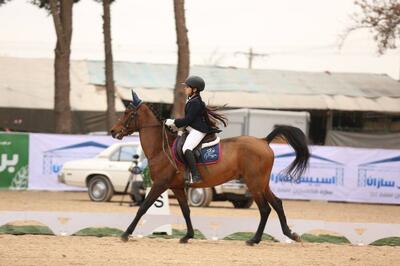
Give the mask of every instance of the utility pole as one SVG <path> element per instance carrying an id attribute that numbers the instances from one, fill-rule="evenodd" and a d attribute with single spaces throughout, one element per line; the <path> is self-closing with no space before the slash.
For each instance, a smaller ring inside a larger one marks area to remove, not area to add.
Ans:
<path id="1" fill-rule="evenodd" d="M 254 53 L 252 48 L 250 46 L 249 52 L 236 52 L 235 55 L 239 54 L 244 55 L 248 57 L 248 69 L 252 69 L 253 58 L 256 57 L 266 57 L 270 55 L 266 53 Z"/>

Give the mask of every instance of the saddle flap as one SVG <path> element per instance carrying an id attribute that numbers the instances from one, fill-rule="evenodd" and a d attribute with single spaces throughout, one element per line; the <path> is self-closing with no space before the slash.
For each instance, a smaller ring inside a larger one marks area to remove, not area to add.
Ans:
<path id="1" fill-rule="evenodd" d="M 211 133 L 206 135 L 200 143 L 196 147 L 193 151 L 195 156 L 197 164 L 205 164 L 216 163 L 218 160 L 220 151 L 220 147 L 212 150 L 215 152 L 219 153 L 212 157 L 208 156 L 210 154 L 209 150 L 207 153 L 204 149 L 217 145 L 220 141 L 220 139 L 215 133 Z M 188 132 L 184 132 L 181 136 L 178 136 L 173 145 L 173 152 L 177 161 L 186 165 L 185 158 L 182 149 L 188 135 Z M 214 159 L 216 160 L 209 160 Z"/>

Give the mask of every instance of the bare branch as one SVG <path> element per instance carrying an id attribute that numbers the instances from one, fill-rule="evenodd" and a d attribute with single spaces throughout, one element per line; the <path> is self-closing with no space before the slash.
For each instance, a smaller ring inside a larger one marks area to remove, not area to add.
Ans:
<path id="1" fill-rule="evenodd" d="M 377 43 L 379 54 L 383 54 L 387 49 L 393 49 L 397 47 L 397 42 L 400 36 L 400 0 L 356 0 L 355 4 L 360 7 L 361 11 L 353 14 L 352 19 L 354 24 L 345 30 L 344 33 L 339 36 L 340 42 L 340 46 L 341 48 L 350 33 L 363 28 L 369 28 L 374 35 L 374 39 Z"/>

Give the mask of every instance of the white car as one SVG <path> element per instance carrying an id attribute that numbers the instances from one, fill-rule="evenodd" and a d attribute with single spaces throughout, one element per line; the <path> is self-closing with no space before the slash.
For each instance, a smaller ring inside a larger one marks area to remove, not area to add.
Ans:
<path id="1" fill-rule="evenodd" d="M 145 158 L 140 145 L 136 142 L 115 143 L 101 152 L 94 158 L 77 160 L 65 162 L 58 176 L 58 181 L 67 185 L 83 187 L 87 187 L 90 199 L 94 201 L 109 201 L 116 192 L 116 194 L 124 192 L 127 183 L 130 175 L 129 168 L 132 165 L 133 155 L 137 154 L 139 157 L 138 161 L 142 162 Z"/>
<path id="2" fill-rule="evenodd" d="M 82 187 L 87 187 L 90 199 L 94 201 L 109 201 L 114 194 L 119 194 L 123 193 L 128 182 L 130 175 L 129 169 L 132 165 L 133 155 L 139 155 L 138 167 L 143 167 L 146 158 L 139 143 L 135 142 L 115 143 L 91 159 L 84 159 L 66 162 L 59 173 L 58 177 L 58 181 L 67 185 Z M 190 206 L 208 206 L 212 200 L 228 200 L 232 202 L 235 208 L 249 208 L 253 201 L 248 192 L 246 185 L 238 180 L 236 180 L 211 188 L 198 188 L 194 189 L 190 188 L 187 192 Z"/>

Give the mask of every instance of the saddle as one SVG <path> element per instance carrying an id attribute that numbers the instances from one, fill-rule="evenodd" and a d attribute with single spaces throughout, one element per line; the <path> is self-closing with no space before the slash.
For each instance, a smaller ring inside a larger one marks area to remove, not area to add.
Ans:
<path id="1" fill-rule="evenodd" d="M 196 147 L 193 151 L 194 157 L 195 155 L 197 165 L 204 165 L 217 163 L 219 161 L 221 149 L 220 148 L 220 139 L 215 133 L 211 133 L 206 135 L 203 139 Z M 182 164 L 186 165 L 185 158 L 182 149 L 188 135 L 187 131 L 182 134 L 182 135 L 177 137 L 173 144 L 173 154 L 176 161 Z"/>

